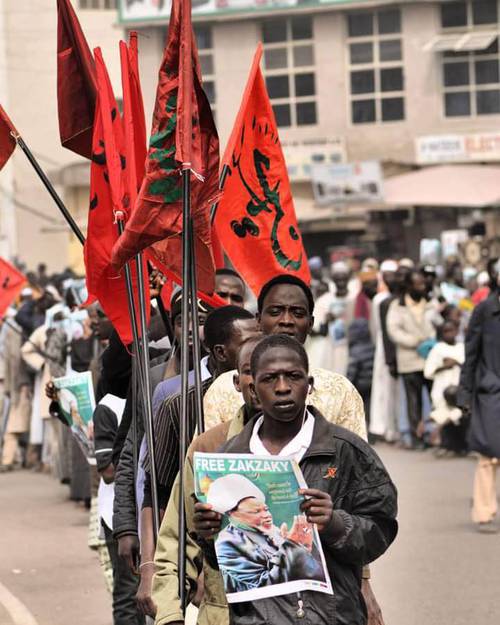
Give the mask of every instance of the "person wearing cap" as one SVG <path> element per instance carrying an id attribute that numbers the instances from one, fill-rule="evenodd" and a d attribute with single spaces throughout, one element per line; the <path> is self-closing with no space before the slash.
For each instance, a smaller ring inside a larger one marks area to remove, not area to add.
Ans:
<path id="1" fill-rule="evenodd" d="M 398 263 L 394 260 L 386 260 L 380 266 L 380 276 L 384 289 L 373 298 L 372 307 L 372 314 L 375 339 L 375 352 L 370 409 L 370 420 L 369 433 L 376 437 L 384 438 L 389 441 L 394 441 L 397 436 L 398 428 L 397 424 L 399 404 L 399 388 L 397 377 L 392 375 L 389 368 L 384 340 L 384 332 L 387 313 L 387 308 L 384 304 L 390 303 L 396 290 L 396 273 L 398 269 Z M 383 305 L 385 309 L 385 317 L 382 316 L 382 309 Z"/>
<path id="2" fill-rule="evenodd" d="M 326 293 L 317 298 L 314 309 L 315 315 L 313 327 L 306 348 L 314 366 L 322 367 L 345 376 L 347 369 L 348 354 L 347 337 L 348 328 L 354 317 L 354 298 L 349 291 L 349 279 L 351 274 L 348 265 L 342 261 L 338 261 L 332 264 L 330 271 L 332 288 Z"/>
<path id="3" fill-rule="evenodd" d="M 308 522 L 317 525 L 335 597 L 312 591 L 267 598 L 256 601 L 229 604 L 230 622 L 234 625 L 249 623 L 257 625 L 296 623 L 301 618 L 315 625 L 367 625 L 366 609 L 361 594 L 361 568 L 384 553 L 397 535 L 397 496 L 395 487 L 377 455 L 363 440 L 350 432 L 327 421 L 320 412 L 307 405 L 307 398 L 314 385 L 314 378 L 310 376 L 307 355 L 302 345 L 291 336 L 273 335 L 264 338 L 254 349 L 251 360 L 253 382 L 251 388 L 261 407 L 263 413 L 254 417 L 241 432 L 220 448 L 220 453 L 293 456 L 300 465 L 306 482 L 316 487 L 300 489 L 298 494 L 305 497 L 300 507 Z M 194 535 L 208 560 L 214 561 L 214 539 L 221 529 L 222 515 L 211 504 L 197 502 L 190 522 L 194 528 Z M 264 576 L 270 572 L 263 561 L 257 565 Z M 172 619 L 157 620 L 158 625 L 170 622 L 178 623 L 184 621 Z M 264 516 L 260 521 L 270 527 L 270 520 Z"/>
<path id="4" fill-rule="evenodd" d="M 491 279 L 492 292 L 488 298 L 476 306 L 472 314 L 466 336 L 465 347 L 465 362 L 462 368 L 460 379 L 458 402 L 460 406 L 471 412 L 471 422 L 468 439 L 470 450 L 480 454 L 475 472 L 473 496 L 472 519 L 481 533 L 496 533 L 499 529 L 495 519 L 498 507 L 496 492 L 496 472 L 500 455 L 500 266 L 500 260 L 492 259 L 488 266 Z"/>

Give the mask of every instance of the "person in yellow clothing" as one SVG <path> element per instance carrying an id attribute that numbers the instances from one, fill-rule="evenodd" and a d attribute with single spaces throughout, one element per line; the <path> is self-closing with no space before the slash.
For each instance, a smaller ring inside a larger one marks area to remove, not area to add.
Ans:
<path id="1" fill-rule="evenodd" d="M 314 321 L 313 313 L 314 305 L 311 291 L 304 282 L 294 276 L 286 275 L 279 275 L 267 283 L 262 289 L 258 299 L 258 308 L 257 319 L 263 334 L 284 334 L 295 337 L 303 345 L 311 329 Z M 319 410 L 326 419 L 350 430 L 365 440 L 367 436 L 363 404 L 361 397 L 353 385 L 342 375 L 320 368 L 312 368 L 311 373 L 315 381 L 314 390 L 309 397 L 309 404 Z M 230 371 L 219 376 L 212 384 L 204 396 L 204 412 L 206 429 L 232 419 L 244 402 L 241 394 L 235 388 L 233 382 L 235 371 Z"/>

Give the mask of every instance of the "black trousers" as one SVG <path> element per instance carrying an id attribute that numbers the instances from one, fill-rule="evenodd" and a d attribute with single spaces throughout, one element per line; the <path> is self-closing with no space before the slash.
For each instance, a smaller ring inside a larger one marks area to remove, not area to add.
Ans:
<path id="1" fill-rule="evenodd" d="M 411 435 L 414 441 L 417 437 L 416 433 L 419 424 L 422 418 L 422 393 L 424 386 L 428 386 L 429 394 L 432 387 L 432 382 L 424 377 L 423 372 L 419 372 L 403 373 L 402 377 L 406 394 L 408 417 Z"/>
<path id="2" fill-rule="evenodd" d="M 109 552 L 113 570 L 113 625 L 144 625 L 144 616 L 139 612 L 135 598 L 139 583 L 139 577 L 133 574 L 123 559 L 118 554 L 118 545 L 117 540 L 113 538 L 112 531 L 103 523 L 106 543 Z"/>

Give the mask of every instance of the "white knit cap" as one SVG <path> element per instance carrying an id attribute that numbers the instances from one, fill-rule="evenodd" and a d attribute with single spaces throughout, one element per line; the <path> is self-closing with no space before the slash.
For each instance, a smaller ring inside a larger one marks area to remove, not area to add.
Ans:
<path id="1" fill-rule="evenodd" d="M 345 273 L 349 274 L 350 272 L 349 266 L 343 261 L 337 261 L 331 265 L 331 273 L 334 274 L 345 274 Z"/>
<path id="2" fill-rule="evenodd" d="M 383 261 L 380 267 L 380 271 L 381 273 L 388 272 L 396 272 L 398 269 L 398 264 L 395 260 L 389 259 L 384 261 Z"/>
<path id="3" fill-rule="evenodd" d="M 217 479 L 210 485 L 207 495 L 207 503 L 211 504 L 216 512 L 223 514 L 233 509 L 244 499 L 251 497 L 263 502 L 265 502 L 265 495 L 256 485 L 243 475 L 237 474 L 228 474 Z"/>

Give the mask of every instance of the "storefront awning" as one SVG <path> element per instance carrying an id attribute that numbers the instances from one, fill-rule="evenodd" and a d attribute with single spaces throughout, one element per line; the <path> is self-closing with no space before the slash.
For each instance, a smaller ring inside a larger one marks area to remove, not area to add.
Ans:
<path id="1" fill-rule="evenodd" d="M 487 49 L 500 34 L 495 32 L 474 31 L 474 32 L 445 35 L 439 35 L 430 40 L 424 47 L 424 51 L 443 52 L 466 52 Z"/>
<path id="2" fill-rule="evenodd" d="M 474 165 L 442 165 L 444 166 L 426 167 L 419 170 L 385 179 L 384 184 L 385 203 L 390 208 L 402 208 L 414 206 L 431 207 L 455 207 L 482 208 L 500 205 L 500 167 L 496 166 Z"/>

